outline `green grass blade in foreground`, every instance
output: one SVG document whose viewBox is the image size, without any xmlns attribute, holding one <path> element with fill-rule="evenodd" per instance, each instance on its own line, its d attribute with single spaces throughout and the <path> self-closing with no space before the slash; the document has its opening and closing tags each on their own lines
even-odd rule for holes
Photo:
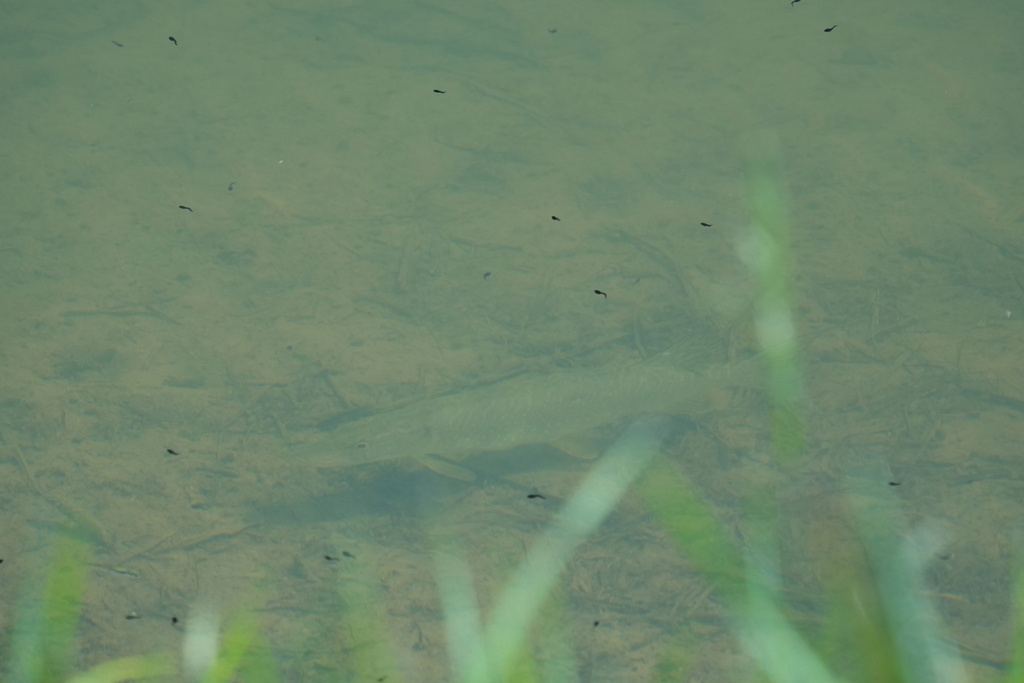
<svg viewBox="0 0 1024 683">
<path fill-rule="evenodd" d="M 664 423 L 654 419 L 642 419 L 635 422 L 615 443 L 595 466 L 553 524 L 532 547 L 503 592 L 484 631 L 482 642 L 468 657 L 468 667 L 460 673 L 461 680 L 471 683 L 496 683 L 510 681 L 509 675 L 526 642 L 530 627 L 571 555 L 579 544 L 595 531 L 650 460 L 659 450 L 665 431 Z"/>
<path fill-rule="evenodd" d="M 721 525 L 701 500 L 699 495 L 667 460 L 661 460 L 646 471 L 638 487 L 639 492 L 674 541 L 681 547 L 689 561 L 715 585 L 716 592 L 723 598 L 735 618 L 741 638 L 748 650 L 771 680 L 828 683 L 838 680 L 814 650 L 782 615 L 777 606 L 776 582 L 758 572 L 756 576 L 745 568 L 742 555 L 725 534 Z"/>
<path fill-rule="evenodd" d="M 720 523 L 707 508 L 698 494 L 667 459 L 659 458 L 645 472 L 638 485 L 637 490 L 669 535 L 679 546 L 696 569 L 715 583 L 717 591 L 732 605 L 746 594 L 746 581 L 742 556 L 723 531 Z"/>
<path fill-rule="evenodd" d="M 839 683 L 840 679 L 833 674 L 815 651 L 780 611 L 775 597 L 752 584 L 746 605 L 739 618 L 739 632 L 743 643 L 770 680 L 782 683 Z"/>
<path fill-rule="evenodd" d="M 66 683 L 119 683 L 123 681 L 169 676 L 177 672 L 173 656 L 167 652 L 141 656 L 121 658 L 104 662 L 81 674 L 75 676 Z"/>
<path fill-rule="evenodd" d="M 936 527 L 926 523 L 897 536 L 904 524 L 897 497 L 886 489 L 872 490 L 865 488 L 850 497 L 860 534 L 865 541 L 880 605 L 901 670 L 901 680 L 910 683 L 957 683 L 968 680 L 961 659 L 946 644 L 939 615 L 934 605 L 926 596 L 926 564 L 939 553 L 943 540 Z"/>
<path fill-rule="evenodd" d="M 385 680 L 389 683 L 401 683 L 404 677 L 388 626 L 389 620 L 380 580 L 374 572 L 375 560 L 372 543 L 350 538 L 353 553 L 364 561 L 345 564 L 347 571 L 338 573 L 337 588 L 341 602 L 342 632 L 338 633 L 337 652 L 346 680 Z"/>
<path fill-rule="evenodd" d="M 757 290 L 754 304 L 754 323 L 766 367 L 766 392 L 772 408 L 771 424 L 774 450 L 782 466 L 790 466 L 802 459 L 804 442 L 803 417 L 803 383 L 792 303 L 791 280 L 790 240 L 778 145 L 773 139 L 755 141 L 750 157 L 748 184 L 748 193 L 752 222 L 750 229 L 739 244 L 740 255 L 757 279 Z"/>
<path fill-rule="evenodd" d="M 1009 669 L 1003 679 L 1003 683 L 1024 683 L 1024 571 L 1019 570 L 1015 572 L 1014 587 L 1014 602 L 1013 619 L 1014 623 L 1013 644 Z"/>
<path fill-rule="evenodd" d="M 51 681 L 63 681 L 68 673 L 76 635 L 90 552 L 89 544 L 70 533 L 62 533 L 57 536 L 53 562 L 39 591 L 30 590 L 25 593 L 20 603 L 10 650 L 12 658 L 11 681 L 17 683 L 45 683 Z"/>
<path fill-rule="evenodd" d="M 202 683 L 226 683 L 236 680 L 243 680 L 253 682 L 279 680 L 273 660 L 259 630 L 259 624 L 254 614 L 246 612 L 242 612 L 235 615 L 229 622 L 220 641 L 215 658 L 201 679 Z"/>
<path fill-rule="evenodd" d="M 473 656 L 483 651 L 482 626 L 480 620 L 481 613 L 475 594 L 472 574 L 467 564 L 461 555 L 461 549 L 456 547 L 449 550 L 434 550 L 434 567 L 444 614 L 449 656 L 454 670 L 464 672 L 469 670 Z M 444 546 L 452 545 L 449 540 Z M 434 547 L 439 545 L 436 541 Z"/>
<path fill-rule="evenodd" d="M 475 597 L 473 577 L 456 547 L 449 551 L 436 551 L 434 564 L 444 611 L 449 654 L 454 670 L 469 671 L 474 656 L 483 651 L 482 627 L 480 621 L 480 609 Z M 556 590 L 534 620 L 539 630 L 534 639 L 538 662 L 532 659 L 533 650 L 524 646 L 505 674 L 505 680 L 513 680 L 517 683 L 530 683 L 534 681 L 557 681 L 561 683 L 574 683 L 578 678 L 564 596 Z M 443 545 L 453 545 L 451 539 Z"/>
<path fill-rule="evenodd" d="M 873 648 L 859 653 L 862 658 L 883 659 L 882 666 L 861 669 L 872 681 L 951 682 L 966 680 L 961 661 L 944 646 L 935 609 L 924 597 L 924 563 L 935 547 L 935 534 L 925 528 L 901 541 L 896 537 L 899 513 L 895 500 L 868 493 L 855 498 L 868 504 L 859 506 L 854 520 L 872 562 L 860 571 L 868 576 L 853 576 L 845 591 L 862 590 L 861 599 L 877 604 L 880 620 L 846 619 L 838 631 L 844 640 Z M 748 182 L 752 226 L 745 242 L 741 244 L 741 254 L 758 280 L 755 304 L 755 325 L 765 361 L 768 399 L 772 407 L 771 422 L 774 455 L 783 471 L 791 471 L 804 460 L 804 406 L 803 383 L 793 312 L 789 230 L 781 171 L 781 156 L 777 141 L 766 137 L 752 144 Z M 808 664 L 810 649 L 802 653 L 801 637 L 777 614 L 782 599 L 777 589 L 764 592 L 752 584 L 749 602 L 739 614 L 745 641 L 768 675 L 788 677 L 784 669 L 771 668 L 778 663 L 764 656 L 773 649 L 788 648 L 794 664 Z M 776 533 L 780 520 L 777 513 L 768 512 L 767 493 L 748 492 L 749 537 L 754 548 L 779 547 Z M 826 616 L 832 621 L 858 615 L 840 613 Z M 799 667 L 791 675 L 822 675 Z M 759 648 L 759 644 L 773 643 L 772 648 Z M 779 634 L 789 634 L 778 643 Z"/>
</svg>

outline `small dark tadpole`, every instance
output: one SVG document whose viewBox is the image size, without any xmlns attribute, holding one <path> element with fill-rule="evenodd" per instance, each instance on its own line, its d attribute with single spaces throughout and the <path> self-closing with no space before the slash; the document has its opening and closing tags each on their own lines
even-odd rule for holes
<svg viewBox="0 0 1024 683">
<path fill-rule="evenodd" d="M 113 40 L 110 41 L 116 46 L 120 48 L 123 48 L 124 46 L 123 44 L 117 41 Z"/>
<path fill-rule="evenodd" d="M 340 559 L 338 557 L 330 555 L 324 555 L 323 558 L 329 562 L 336 562 Z"/>
<path fill-rule="evenodd" d="M 837 26 L 838 25 L 833 25 L 832 27 L 824 29 L 824 32 L 829 33 L 827 32 L 832 32 Z"/>
<path fill-rule="evenodd" d="M 491 272 L 485 272 L 483 275 L 483 279 L 486 280 L 490 278 L 492 274 Z"/>
<path fill-rule="evenodd" d="M 437 89 L 434 89 L 433 92 L 439 94 L 446 94 L 446 91 L 441 90 Z"/>
<path fill-rule="evenodd" d="M 556 216 L 552 215 L 551 218 L 554 221 L 560 221 L 560 218 Z"/>
<path fill-rule="evenodd" d="M 593 627 L 597 627 L 600 626 L 600 622 L 599 620 L 595 620 L 593 623 Z"/>
<path fill-rule="evenodd" d="M 539 493 L 532 493 L 527 495 L 528 500 L 529 499 L 539 499 L 546 500 L 545 496 Z"/>
<path fill-rule="evenodd" d="M 902 482 L 896 481 L 892 481 L 888 482 L 889 486 L 900 486 Z"/>
<path fill-rule="evenodd" d="M 791 4 L 791 6 L 797 3 L 798 2 L 800 2 L 800 0 L 792 0 L 790 4 Z"/>
<path fill-rule="evenodd" d="M 193 209 L 191 207 L 183 205 L 179 205 L 178 208 L 184 210 L 186 210 L 193 213 Z"/>
<path fill-rule="evenodd" d="M 169 36 L 168 39 L 171 43 L 172 42 L 176 47 L 178 44 L 177 40 L 172 36 Z"/>
<path fill-rule="evenodd" d="M 700 225 L 704 227 L 712 227 L 712 224 L 705 222 L 700 222 Z"/>
<path fill-rule="evenodd" d="M 176 451 L 170 448 L 166 448 L 166 453 L 170 455 L 179 455 L 179 452 Z"/>
<path fill-rule="evenodd" d="M 608 297 L 607 293 L 603 291 L 595 289 L 594 292 L 595 294 L 600 295 L 607 299 Z"/>
<path fill-rule="evenodd" d="M 142 617 L 133 611 L 124 617 L 128 620 L 134 620 L 139 619 Z"/>
<path fill-rule="evenodd" d="M 556 28 L 551 28 L 553 29 L 548 29 L 548 33 L 550 34 L 554 34 L 558 32 L 558 29 Z"/>
<path fill-rule="evenodd" d="M 228 191 L 233 191 L 234 189 L 234 187 L 237 181 L 233 181 L 227 186 Z"/>
<path fill-rule="evenodd" d="M 355 556 L 347 550 L 342 550 L 342 555 L 347 558 L 354 559 L 355 559 Z"/>
</svg>

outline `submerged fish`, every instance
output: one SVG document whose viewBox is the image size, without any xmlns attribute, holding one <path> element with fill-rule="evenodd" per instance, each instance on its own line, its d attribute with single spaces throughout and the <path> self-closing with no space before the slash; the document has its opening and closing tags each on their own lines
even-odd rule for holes
<svg viewBox="0 0 1024 683">
<path fill-rule="evenodd" d="M 625 367 L 565 370 L 547 373 L 529 373 L 434 398 L 429 398 L 341 425 L 319 440 L 292 447 L 293 454 L 322 466 L 348 466 L 407 457 L 414 458 L 441 472 L 464 479 L 473 477 L 460 468 L 444 466 L 446 461 L 456 461 L 474 454 L 508 450 L 522 445 L 548 443 L 573 453 L 577 437 L 628 417 L 654 413 L 698 414 L 714 408 L 715 395 L 731 388 L 755 386 L 759 375 L 757 362 L 747 361 L 729 366 L 721 366 L 698 372 L 685 371 L 665 362 L 646 363 Z"/>
</svg>

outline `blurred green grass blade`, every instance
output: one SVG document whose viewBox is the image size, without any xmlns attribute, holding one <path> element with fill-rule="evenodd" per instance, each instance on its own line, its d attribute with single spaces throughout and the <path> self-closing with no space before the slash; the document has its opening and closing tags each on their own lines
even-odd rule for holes
<svg viewBox="0 0 1024 683">
<path fill-rule="evenodd" d="M 700 496 L 667 459 L 659 458 L 646 470 L 636 489 L 668 534 L 679 546 L 696 569 L 714 582 L 719 593 L 733 605 L 745 595 L 746 579 L 741 555 L 724 533 L 720 524 L 702 501 Z"/>
<path fill-rule="evenodd" d="M 28 590 L 21 601 L 11 645 L 12 659 L 12 681 L 16 683 L 46 683 L 65 680 L 69 670 L 69 662 L 75 651 L 74 645 L 91 548 L 75 534 L 61 533 L 57 537 L 52 564 L 48 570 L 40 591 Z"/>
<path fill-rule="evenodd" d="M 120 658 L 104 662 L 81 674 L 69 679 L 67 683 L 117 683 L 128 680 L 135 680 L 174 675 L 176 668 L 173 656 L 167 652 L 141 656 Z"/>
<path fill-rule="evenodd" d="M 769 679 L 783 683 L 839 683 L 840 679 L 833 674 L 819 656 L 780 612 L 773 596 L 752 585 L 747 602 L 739 617 L 739 629 L 742 640 Z"/>
<path fill-rule="evenodd" d="M 435 572 L 444 612 L 449 655 L 454 670 L 467 673 L 474 664 L 474 657 L 486 657 L 480 608 L 476 598 L 473 578 L 456 538 L 442 539 L 440 533 L 434 532 L 432 546 L 446 549 L 434 551 Z M 565 597 L 562 591 L 554 590 L 533 621 L 533 639 L 523 641 L 520 651 L 515 653 L 503 680 L 512 683 L 528 683 L 532 681 L 557 681 L 561 683 L 572 683 L 577 680 L 570 629 L 566 614 Z M 479 665 L 491 668 L 489 662 Z"/>
<path fill-rule="evenodd" d="M 752 221 L 750 229 L 739 244 L 740 255 L 757 278 L 754 321 L 766 368 L 766 389 L 772 409 L 771 420 L 774 450 L 782 465 L 791 466 L 802 457 L 804 449 L 803 409 L 804 405 L 802 372 L 800 365 L 791 284 L 792 276 L 789 227 L 778 143 L 774 138 L 764 137 L 752 143 L 749 160 L 748 197 Z"/>
<path fill-rule="evenodd" d="M 473 578 L 467 564 L 462 558 L 461 549 L 451 546 L 454 540 L 449 540 L 445 545 L 452 550 L 435 550 L 434 555 L 434 564 L 438 587 L 444 613 L 447 642 L 449 655 L 452 665 L 456 671 L 467 671 L 474 656 L 483 651 L 482 628 L 480 620 L 480 610 L 475 594 Z M 435 537 L 433 547 L 441 547 Z"/>
<path fill-rule="evenodd" d="M 941 619 L 934 605 L 927 597 L 926 573 L 927 563 L 937 555 L 942 545 L 941 533 L 933 525 L 925 524 L 896 536 L 902 521 L 896 498 L 884 490 L 873 496 L 861 495 L 854 506 L 861 535 L 864 539 L 890 642 L 897 652 L 903 681 L 910 683 L 961 683 L 967 680 L 962 660 L 947 644 Z"/>
<path fill-rule="evenodd" d="M 570 616 L 571 612 L 568 593 L 563 586 L 559 586 L 546 603 L 537 621 L 538 625 L 535 634 L 535 647 L 538 679 L 542 681 L 553 681 L 559 683 L 579 683 L 578 664 L 575 654 Z"/>
<path fill-rule="evenodd" d="M 460 673 L 460 679 L 468 683 L 499 683 L 507 681 L 523 651 L 531 626 L 568 560 L 579 544 L 595 531 L 650 460 L 659 450 L 665 431 L 665 423 L 652 418 L 635 421 L 599 461 L 564 508 L 558 518 L 530 549 L 528 557 L 521 563 L 498 600 L 484 632 L 483 647 L 471 656 L 468 669 Z"/>
<path fill-rule="evenodd" d="M 243 612 L 233 616 L 220 640 L 220 647 L 215 660 L 210 668 L 202 679 L 202 683 L 227 683 L 242 678 L 248 681 L 277 680 L 269 654 L 260 634 L 258 621 L 253 613 Z"/>
<path fill-rule="evenodd" d="M 1014 586 L 1013 645 L 1011 655 L 1011 662 L 1007 671 L 1003 678 L 1003 683 L 1024 683 L 1024 570 L 1015 571 Z"/>
<path fill-rule="evenodd" d="M 339 574 L 337 588 L 342 604 L 342 615 L 345 635 L 338 644 L 339 654 L 344 646 L 349 647 L 344 656 L 344 669 L 352 680 L 385 680 L 389 683 L 401 683 L 402 673 L 388 626 L 388 615 L 378 579 L 373 570 L 373 554 L 369 543 L 355 553 L 366 561 L 347 564 L 350 574 Z"/>
</svg>

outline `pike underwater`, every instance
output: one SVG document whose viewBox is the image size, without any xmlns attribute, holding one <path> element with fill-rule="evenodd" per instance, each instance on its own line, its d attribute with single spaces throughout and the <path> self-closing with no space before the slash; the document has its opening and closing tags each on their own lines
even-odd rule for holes
<svg viewBox="0 0 1024 683">
<path fill-rule="evenodd" d="M 677 364 L 658 359 L 629 366 L 604 367 L 527 373 L 420 401 L 344 423 L 318 440 L 292 446 L 290 454 L 323 467 L 345 467 L 400 458 L 413 458 L 440 472 L 460 479 L 473 477 L 450 463 L 481 453 L 503 451 L 530 444 L 549 444 L 577 455 L 584 436 L 598 429 L 631 417 L 649 414 L 697 415 L 716 408 L 716 396 L 733 389 L 757 387 L 762 367 L 756 358 L 696 371 L 681 370 Z"/>
</svg>

